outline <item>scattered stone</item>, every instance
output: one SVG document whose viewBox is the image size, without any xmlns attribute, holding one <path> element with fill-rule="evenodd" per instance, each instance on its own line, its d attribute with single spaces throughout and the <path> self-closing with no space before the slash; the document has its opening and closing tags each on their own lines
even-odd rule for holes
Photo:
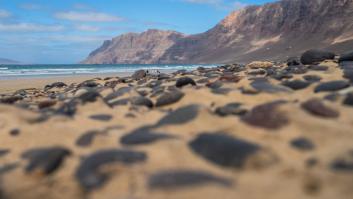
<svg viewBox="0 0 353 199">
<path fill-rule="evenodd" d="M 290 143 L 292 147 L 294 147 L 299 150 L 304 151 L 309 151 L 314 149 L 315 147 L 316 146 L 312 143 L 313 142 L 305 138 L 298 138 L 293 140 Z"/>
<path fill-rule="evenodd" d="M 209 134 L 211 133 L 202 133 L 194 140 L 189 143 L 190 148 L 197 154 L 210 161 L 221 166 L 227 167 L 231 167 L 240 168 L 244 167 L 247 160 L 250 156 L 255 154 L 260 149 L 259 145 L 240 139 L 235 138 L 219 133 Z"/>
<path fill-rule="evenodd" d="M 241 119 L 248 124 L 254 126 L 270 129 L 277 129 L 281 128 L 289 123 L 289 120 L 286 115 L 279 111 L 278 107 L 286 102 L 282 101 L 276 101 L 254 107 L 251 111 L 244 115 Z"/>
<path fill-rule="evenodd" d="M 139 96 L 140 97 L 135 97 L 131 98 L 131 103 L 132 105 L 141 106 L 145 106 L 149 108 L 153 108 L 154 104 L 153 103 L 150 99 L 145 97 Z"/>
<path fill-rule="evenodd" d="M 320 71 L 326 71 L 330 68 L 327 66 L 316 65 L 312 65 L 308 67 L 309 70 Z"/>
<path fill-rule="evenodd" d="M 43 148 L 33 149 L 26 152 L 22 154 L 22 157 L 29 160 L 29 163 L 25 169 L 27 173 L 39 172 L 46 175 L 52 174 L 54 172 L 61 166 L 65 158 L 71 154 L 70 150 L 67 149 L 62 147 L 53 147 L 49 148 Z"/>
<path fill-rule="evenodd" d="M 82 147 L 89 147 L 92 143 L 94 138 L 99 135 L 103 135 L 105 133 L 100 131 L 94 130 L 91 131 L 89 131 L 80 136 L 76 141 L 76 145 Z"/>
<path fill-rule="evenodd" d="M 220 81 L 225 82 L 235 83 L 239 82 L 242 78 L 242 77 L 236 75 L 230 74 L 226 75 L 224 75 L 219 78 Z"/>
<path fill-rule="evenodd" d="M 335 54 L 331 52 L 327 51 L 320 50 L 314 49 L 313 50 L 309 50 L 302 54 L 301 59 L 301 63 L 305 65 L 316 64 L 325 60 L 331 60 L 335 58 Z"/>
<path fill-rule="evenodd" d="M 117 98 L 122 96 L 127 93 L 128 93 L 133 89 L 130 87 L 122 87 L 120 88 L 116 91 L 110 94 L 104 98 L 106 101 L 110 101 Z"/>
<path fill-rule="evenodd" d="M 256 61 L 252 62 L 245 66 L 248 68 L 254 69 L 267 68 L 273 67 L 275 65 L 271 62 L 263 61 Z"/>
<path fill-rule="evenodd" d="M 316 93 L 321 92 L 331 92 L 340 90 L 346 88 L 350 86 L 350 83 L 346 81 L 340 80 L 336 80 L 338 81 L 333 81 L 322 83 L 315 88 L 314 90 Z"/>
<path fill-rule="evenodd" d="M 207 83 L 206 86 L 212 89 L 218 89 L 222 87 L 223 85 L 224 84 L 220 81 L 215 81 L 213 82 Z"/>
<path fill-rule="evenodd" d="M 311 83 L 306 81 L 298 80 L 294 80 L 292 81 L 286 81 L 282 83 L 282 85 L 290 88 L 294 90 L 299 90 L 307 88 Z"/>
<path fill-rule="evenodd" d="M 321 81 L 322 78 L 320 76 L 314 75 L 306 75 L 302 77 L 307 81 L 312 83 Z"/>
<path fill-rule="evenodd" d="M 281 86 L 277 86 L 273 85 L 265 78 L 257 78 L 252 82 L 249 84 L 254 88 L 259 91 L 271 93 L 284 92 L 290 92 L 290 89 L 286 88 L 288 87 Z"/>
<path fill-rule="evenodd" d="M 306 66 L 300 65 L 291 65 L 293 66 L 289 66 L 284 69 L 287 73 L 283 73 L 286 74 L 304 74 L 308 72 L 308 68 Z"/>
<path fill-rule="evenodd" d="M 137 72 L 136 70 L 132 76 L 131 75 L 132 79 L 137 80 L 139 80 L 147 76 L 147 74 L 145 70 L 137 70 Z"/>
<path fill-rule="evenodd" d="M 191 121 L 197 117 L 199 110 L 199 106 L 197 105 L 189 105 L 177 109 L 164 117 L 157 122 L 156 126 L 174 125 L 178 125 L 190 122 Z"/>
<path fill-rule="evenodd" d="M 102 167 L 108 164 L 119 163 L 125 165 L 130 165 L 138 163 L 143 162 L 147 159 L 146 153 L 127 150 L 122 150 L 112 149 L 110 150 L 104 150 L 96 152 L 92 154 L 83 160 L 80 165 L 76 171 L 75 176 L 78 181 L 85 191 L 90 191 L 97 188 L 101 187 L 109 178 L 109 173 L 100 171 L 101 167 Z"/>
<path fill-rule="evenodd" d="M 164 106 L 172 104 L 177 102 L 183 98 L 184 97 L 184 93 L 180 92 L 182 91 L 177 91 L 167 92 L 166 92 L 159 97 L 156 102 L 156 107 Z"/>
<path fill-rule="evenodd" d="M 352 61 L 353 61 L 353 51 L 348 53 L 347 53 L 340 56 L 339 61 L 339 62 Z"/>
<path fill-rule="evenodd" d="M 299 58 L 295 57 L 292 57 L 288 59 L 287 62 L 287 66 L 293 66 L 300 65 L 300 63 Z"/>
<path fill-rule="evenodd" d="M 124 99 L 117 100 L 113 102 L 109 103 L 109 105 L 113 107 L 116 106 L 121 106 L 128 105 L 131 100 L 129 99 L 131 98 L 122 98 Z"/>
<path fill-rule="evenodd" d="M 20 129 L 16 128 L 11 130 L 10 131 L 10 135 L 13 136 L 18 136 L 20 133 Z"/>
<path fill-rule="evenodd" d="M 232 91 L 232 89 L 230 88 L 218 88 L 217 89 L 213 89 L 210 91 L 214 94 L 221 95 L 226 95 Z"/>
<path fill-rule="evenodd" d="M 196 85 L 196 84 L 194 80 L 192 78 L 188 77 L 181 77 L 183 78 L 179 78 L 176 82 L 176 87 L 181 88 L 187 85 L 197 86 Z"/>
<path fill-rule="evenodd" d="M 46 85 L 44 89 L 46 90 L 54 88 L 60 88 L 67 87 L 67 85 L 65 83 L 61 82 L 56 82 L 49 85 Z"/>
<path fill-rule="evenodd" d="M 353 153 L 351 150 L 351 152 L 345 155 L 344 157 L 338 158 L 331 163 L 331 169 L 335 171 L 349 172 L 353 172 Z"/>
<path fill-rule="evenodd" d="M 169 139 L 174 138 L 175 137 L 170 135 L 164 134 L 151 132 L 151 128 L 150 126 L 146 126 L 135 130 L 132 132 L 128 134 L 121 137 L 120 142 L 125 145 L 131 145 L 150 144 L 156 142 L 160 140 Z"/>
<path fill-rule="evenodd" d="M 79 96 L 78 99 L 80 99 L 83 104 L 90 102 L 94 102 L 98 99 L 97 98 L 101 97 L 101 96 L 97 91 L 91 90 L 89 91 L 88 91 Z"/>
<path fill-rule="evenodd" d="M 234 115 L 239 116 L 243 115 L 247 113 L 247 110 L 241 107 L 242 104 L 238 103 L 230 103 L 226 105 L 221 107 L 216 108 L 215 113 L 220 116 L 225 117 L 225 116 Z"/>
<path fill-rule="evenodd" d="M 339 117 L 339 112 L 328 107 L 320 100 L 318 99 L 312 99 L 302 104 L 301 107 L 308 112 L 314 115 L 326 118 L 335 118 Z"/>
<path fill-rule="evenodd" d="M 232 181 L 228 179 L 221 177 L 215 176 L 207 172 L 192 170 L 170 170 L 168 171 L 162 171 L 154 174 L 149 177 L 148 184 L 148 188 L 153 189 L 170 190 L 182 188 L 189 188 L 192 186 L 199 186 L 207 184 L 215 184 L 227 187 L 229 187 L 232 185 Z"/>
<path fill-rule="evenodd" d="M 93 120 L 104 121 L 110 121 L 113 117 L 112 115 L 106 114 L 94 114 L 96 115 L 91 115 L 89 118 Z"/>
<path fill-rule="evenodd" d="M 74 116 L 77 110 L 77 104 L 74 100 L 70 100 L 72 101 L 63 104 L 56 112 L 56 114 L 64 115 L 67 116 L 71 117 Z"/>
<path fill-rule="evenodd" d="M 348 93 L 343 102 L 343 104 L 349 106 L 353 106 L 353 93 Z"/>
<path fill-rule="evenodd" d="M 85 81 L 79 84 L 78 87 L 79 88 L 85 87 L 88 88 L 94 88 L 102 85 L 100 85 L 100 84 L 92 80 L 89 80 Z"/>
<path fill-rule="evenodd" d="M 6 97 L 0 98 L 0 103 L 9 104 L 14 104 L 14 103 L 23 99 L 23 97 L 19 96 L 8 96 Z"/>
<path fill-rule="evenodd" d="M 0 149 L 0 157 L 7 155 L 10 151 L 9 149 Z"/>
</svg>

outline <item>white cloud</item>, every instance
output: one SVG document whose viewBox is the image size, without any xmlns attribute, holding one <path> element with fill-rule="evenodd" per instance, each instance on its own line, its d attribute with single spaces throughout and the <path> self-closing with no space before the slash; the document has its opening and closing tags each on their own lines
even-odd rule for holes
<svg viewBox="0 0 353 199">
<path fill-rule="evenodd" d="M 56 32 L 61 31 L 65 29 L 64 26 L 58 25 L 46 25 L 30 23 L 18 23 L 16 24 L 0 24 L 0 31 L 7 32 Z"/>
<path fill-rule="evenodd" d="M 0 18 L 6 18 L 11 16 L 11 13 L 5 10 L 0 9 Z"/>
<path fill-rule="evenodd" d="M 95 26 L 85 25 L 79 25 L 75 27 L 76 29 L 82 31 L 95 32 L 100 30 L 100 28 Z"/>
<path fill-rule="evenodd" d="M 123 18 L 111 15 L 105 13 L 93 12 L 81 12 L 70 11 L 66 12 L 60 12 L 55 14 L 56 19 L 60 19 L 72 21 L 91 22 L 114 22 L 121 21 L 124 19 Z"/>
</svg>

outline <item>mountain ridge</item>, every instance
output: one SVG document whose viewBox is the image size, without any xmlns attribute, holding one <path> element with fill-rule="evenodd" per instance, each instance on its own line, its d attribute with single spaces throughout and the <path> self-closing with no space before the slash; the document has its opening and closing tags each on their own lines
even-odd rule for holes
<svg viewBox="0 0 353 199">
<path fill-rule="evenodd" d="M 143 41 L 143 45 L 115 46 L 108 42 L 104 44 L 86 59 L 83 63 L 179 63 L 216 63 L 247 62 L 260 59 L 279 60 L 294 56 L 310 48 L 319 48 L 332 50 L 338 53 L 351 50 L 353 45 L 353 0 L 284 0 L 265 4 L 261 6 L 250 6 L 233 12 L 214 27 L 203 33 L 188 35 L 171 31 L 163 31 L 157 30 L 144 32 L 140 34 L 135 34 L 132 40 L 140 41 L 149 35 L 148 39 Z M 117 37 L 124 38 L 132 33 Z M 131 56 L 126 56 L 127 50 Z M 122 43 L 129 40 L 125 39 Z"/>
</svg>

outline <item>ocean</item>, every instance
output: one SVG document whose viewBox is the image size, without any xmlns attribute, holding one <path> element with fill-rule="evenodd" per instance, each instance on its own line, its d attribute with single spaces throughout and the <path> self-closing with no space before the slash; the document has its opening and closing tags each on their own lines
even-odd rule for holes
<svg viewBox="0 0 353 199">
<path fill-rule="evenodd" d="M 142 69 L 149 70 L 152 72 L 156 72 L 157 70 L 161 72 L 166 71 L 174 71 L 183 69 L 190 70 L 195 69 L 201 66 L 207 68 L 217 66 L 215 65 L 155 65 L 128 64 L 106 65 L 82 65 L 78 64 L 72 65 L 46 65 L 0 65 L 0 80 L 3 79 L 40 77 L 63 76 L 86 75 L 121 73 L 131 73 L 137 70 Z"/>
</svg>

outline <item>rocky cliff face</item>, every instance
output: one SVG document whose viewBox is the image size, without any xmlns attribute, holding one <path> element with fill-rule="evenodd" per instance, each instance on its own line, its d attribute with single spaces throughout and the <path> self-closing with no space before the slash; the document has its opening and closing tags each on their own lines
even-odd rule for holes
<svg viewBox="0 0 353 199">
<path fill-rule="evenodd" d="M 104 43 L 102 47 L 92 53 L 84 63 L 226 63 L 235 61 L 242 62 L 263 59 L 279 60 L 296 55 L 310 48 L 321 48 L 334 50 L 338 53 L 352 49 L 353 43 L 353 0 L 283 0 L 278 2 L 266 4 L 262 6 L 252 6 L 233 12 L 213 28 L 204 33 L 186 36 L 175 32 L 148 31 L 139 35 L 130 33 Z M 131 42 L 136 40 L 140 42 Z"/>
</svg>

